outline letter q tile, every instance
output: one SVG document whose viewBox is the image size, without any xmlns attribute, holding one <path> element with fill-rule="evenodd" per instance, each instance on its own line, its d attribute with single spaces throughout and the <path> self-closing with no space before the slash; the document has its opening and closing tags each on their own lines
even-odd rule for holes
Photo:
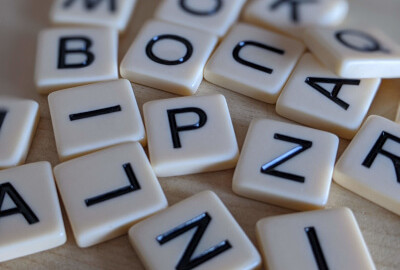
<svg viewBox="0 0 400 270">
<path fill-rule="evenodd" d="M 235 193 L 246 197 L 281 206 L 298 210 L 307 210 L 321 208 L 327 203 L 339 138 L 333 134 L 322 131 L 301 126 L 265 119 L 258 119 L 251 122 L 233 178 L 233 189 Z"/>
<path fill-rule="evenodd" d="M 203 96 L 183 97 L 152 101 L 145 103 L 143 109 L 146 128 L 148 139 L 148 146 L 151 163 L 157 176 L 163 177 L 213 171 L 233 168 L 236 164 L 238 158 L 239 152 L 235 135 L 227 104 L 224 96 L 219 94 Z"/>
<path fill-rule="evenodd" d="M 373 262 L 356 220 L 351 210 L 347 208 L 334 209 L 297 213 L 265 218 L 256 223 L 257 236 L 267 268 L 273 270 L 303 269 L 316 270 L 341 269 L 352 269 L 375 270 L 374 262 Z"/>
<path fill-rule="evenodd" d="M 131 85 L 129 81 L 121 79 L 113 81 L 93 84 L 63 90 L 51 93 L 48 97 L 50 110 L 57 149 L 60 160 L 65 160 L 110 146 L 125 142 L 136 141 L 146 144 L 144 127 Z"/>
<path fill-rule="evenodd" d="M 67 213 L 78 246 L 87 247 L 116 237 L 126 233 L 132 225 L 142 219 L 168 206 L 167 201 L 150 165 L 143 149 L 139 143 L 134 142 L 116 146 L 60 164 L 54 168 L 57 185 Z"/>
<path fill-rule="evenodd" d="M 50 163 L 46 162 L 36 162 L 0 171 L 0 224 L 0 262 L 39 252 L 60 246 L 66 242 L 66 235 L 55 184 Z"/>
<path fill-rule="evenodd" d="M 377 204 L 399 215 L 400 213 L 400 125 L 382 117 L 373 115 L 368 117 L 366 121 L 346 149 L 336 164 L 333 177 L 336 183 Z"/>
<path fill-rule="evenodd" d="M 219 269 L 242 270 L 258 269 L 261 265 L 261 258 L 254 246 L 215 193 L 208 191 L 203 191 L 178 203 L 155 215 L 133 226 L 129 231 L 129 237 L 130 241 L 146 269 L 152 270 L 195 269 Z"/>
<path fill-rule="evenodd" d="M 133 82 L 160 89 L 177 94 L 184 95 L 191 95 L 196 92 L 203 78 L 203 69 L 213 49 L 217 42 L 217 37 L 207 33 L 171 23 L 158 21 L 149 21 L 144 25 L 121 62 L 120 71 L 122 77 L 128 79 Z"/>
</svg>

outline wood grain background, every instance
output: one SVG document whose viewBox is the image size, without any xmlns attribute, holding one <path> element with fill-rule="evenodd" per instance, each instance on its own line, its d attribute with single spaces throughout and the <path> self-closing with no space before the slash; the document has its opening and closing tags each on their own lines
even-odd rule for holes
<svg viewBox="0 0 400 270">
<path fill-rule="evenodd" d="M 59 163 L 57 156 L 49 111 L 46 96 L 38 95 L 34 87 L 33 78 L 37 35 L 39 31 L 50 26 L 48 17 L 51 0 L 32 1 L 28 0 L 1 0 L 0 8 L 0 94 L 33 99 L 39 102 L 41 118 L 27 161 L 31 162 L 47 160 L 54 166 Z M 68 239 L 66 244 L 58 248 L 0 264 L 1 269 L 144 269 L 125 236 L 83 250 L 76 246 L 68 221 L 64 212 L 64 218 Z M 327 208 L 346 206 L 353 210 L 358 221 L 365 239 L 378 269 L 400 269 L 400 217 L 372 203 L 333 183 Z M 255 243 L 255 225 L 258 220 L 265 217 L 293 212 L 294 211 L 243 198 L 233 194 L 231 187 L 233 169 L 218 172 L 159 179 L 170 205 L 203 190 L 209 189 L 215 191 L 226 205 L 250 238 Z M 399 18 L 400 2 L 396 0 L 349 0 L 351 8 L 346 24 L 378 27 L 389 34 L 400 43 Z M 254 118 L 262 117 L 290 122 L 276 114 L 275 107 L 246 97 L 203 81 L 197 94 L 222 93 L 227 99 L 239 145 L 242 146 L 250 121 Z M 382 115 L 390 119 L 394 119 L 400 95 L 400 78 L 384 81 L 369 113 Z M 119 61 L 123 57 L 145 20 L 151 17 L 158 0 L 139 0 L 126 34 L 120 38 Z M 156 99 L 173 97 L 176 95 L 139 85 L 133 84 L 140 109 L 145 102 Z M 338 156 L 342 153 L 349 142 L 341 139 Z M 2 232 L 0 220 L 0 238 Z"/>
</svg>

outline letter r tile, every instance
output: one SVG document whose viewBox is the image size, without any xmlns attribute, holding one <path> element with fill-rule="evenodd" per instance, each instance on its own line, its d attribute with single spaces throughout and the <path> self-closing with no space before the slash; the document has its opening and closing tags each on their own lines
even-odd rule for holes
<svg viewBox="0 0 400 270">
<path fill-rule="evenodd" d="M 208 191 L 203 191 L 178 203 L 163 211 L 133 226 L 129 231 L 129 237 L 130 241 L 146 269 L 153 270 L 163 269 L 167 270 L 200 269 L 221 269 L 242 270 L 259 269 L 261 262 L 261 258 L 256 249 L 225 206 L 215 193 Z"/>
<path fill-rule="evenodd" d="M 267 268 L 276 270 L 299 269 L 313 269 L 317 270 L 340 269 L 353 269 L 376 270 L 373 262 L 356 220 L 351 210 L 347 208 L 333 209 L 305 212 L 265 218 L 257 222 L 256 229 L 257 233 L 257 237 Z"/>
<path fill-rule="evenodd" d="M 340 185 L 369 200 L 399 215 L 400 213 L 400 126 L 396 123 L 382 117 L 373 115 L 368 118 L 342 155 L 336 164 L 333 176 L 334 181 Z"/>
<path fill-rule="evenodd" d="M 218 94 L 216 95 L 183 97 L 152 101 L 144 104 L 143 110 L 148 140 L 148 146 L 151 163 L 156 174 L 163 177 L 180 175 L 219 170 L 233 168 L 236 164 L 239 152 L 227 104 L 224 96 Z"/>
<path fill-rule="evenodd" d="M 251 122 L 233 178 L 233 190 L 237 194 L 260 201 L 298 210 L 307 210 L 321 208 L 327 203 L 337 150 L 339 141 L 336 135 L 326 132 L 297 125 L 265 119 L 256 119 Z"/>
<path fill-rule="evenodd" d="M 134 142 L 120 145 L 65 162 L 55 167 L 54 171 L 58 188 L 66 210 L 78 246 L 87 247 L 116 237 L 126 233 L 132 225 L 142 219 L 159 211 L 167 206 L 167 201 L 142 147 L 139 143 Z"/>
</svg>

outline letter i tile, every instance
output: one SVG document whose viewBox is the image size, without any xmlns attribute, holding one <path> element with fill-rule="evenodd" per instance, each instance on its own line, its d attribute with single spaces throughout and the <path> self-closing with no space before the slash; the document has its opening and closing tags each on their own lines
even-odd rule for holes
<svg viewBox="0 0 400 270">
<path fill-rule="evenodd" d="M 400 125 L 382 117 L 373 115 L 368 118 L 340 158 L 335 167 L 334 173 L 333 177 L 336 183 L 377 204 L 399 215 L 400 213 Z"/>
<path fill-rule="evenodd" d="M 35 82 L 39 93 L 46 94 L 59 89 L 95 82 L 117 79 L 118 77 L 117 59 L 118 35 L 116 30 L 105 28 L 85 28 L 56 28 L 44 30 L 39 34 L 38 40 L 35 71 Z"/>
<path fill-rule="evenodd" d="M 375 270 L 375 267 L 355 218 L 351 210 L 347 208 L 332 209 L 298 213 L 265 218 L 257 222 L 256 228 L 257 232 L 257 237 L 267 268 L 272 270 L 303 269 L 327 270 L 330 269 L 352 269 Z"/>
<path fill-rule="evenodd" d="M 236 24 L 211 57 L 206 66 L 204 74 L 204 78 L 213 83 L 231 90 L 271 104 L 275 103 L 281 90 L 305 48 L 303 44 L 297 40 L 246 24 Z"/>
<path fill-rule="evenodd" d="M 251 122 L 233 178 L 233 189 L 235 193 L 249 198 L 298 210 L 307 210 L 321 208 L 327 203 L 339 140 L 336 135 L 322 131 L 301 126 L 265 119 L 258 119 Z"/>
<path fill-rule="evenodd" d="M 150 165 L 143 149 L 139 143 L 133 142 L 116 146 L 63 163 L 53 168 L 56 180 L 77 244 L 81 247 L 88 247 L 116 237 L 126 233 L 132 225 L 142 219 L 159 211 L 167 206 L 167 201 Z"/>
<path fill-rule="evenodd" d="M 133 226 L 129 231 L 129 237 L 130 241 L 146 268 L 150 270 L 197 269 L 219 269 L 242 270 L 259 269 L 261 262 L 261 258 L 254 246 L 215 193 L 208 191 L 203 191 L 174 205 L 167 209 Z"/>
<path fill-rule="evenodd" d="M 46 162 L 38 162 L 0 171 L 0 262 L 39 252 L 59 246 L 66 242 L 66 235 L 55 184 L 50 163 Z"/>
<path fill-rule="evenodd" d="M 152 101 L 145 103 L 143 109 L 148 141 L 149 154 L 152 166 L 157 176 L 164 177 L 220 170 L 232 168 L 235 166 L 238 158 L 239 152 L 235 135 L 227 104 L 224 95 L 217 94 L 217 95 L 183 97 Z"/>
</svg>

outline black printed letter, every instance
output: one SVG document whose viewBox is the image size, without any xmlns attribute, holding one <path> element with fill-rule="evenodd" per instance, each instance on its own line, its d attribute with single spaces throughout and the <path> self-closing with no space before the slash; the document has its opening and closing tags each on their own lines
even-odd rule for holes
<svg viewBox="0 0 400 270">
<path fill-rule="evenodd" d="M 390 51 L 384 48 L 382 48 L 378 40 L 377 40 L 372 36 L 366 33 L 356 30 L 340 30 L 335 33 L 335 36 L 337 40 L 345 46 L 349 48 L 357 51 L 366 52 L 373 52 L 380 51 L 386 53 L 390 53 Z M 353 38 L 359 39 L 363 39 L 361 40 L 365 41 L 364 44 L 357 45 L 352 42 Z"/>
<path fill-rule="evenodd" d="M 383 149 L 385 142 L 389 139 L 394 141 L 398 143 L 400 143 L 400 138 L 393 135 L 385 131 L 383 131 L 372 148 L 367 156 L 363 162 L 362 165 L 368 168 L 372 167 L 371 166 L 378 154 L 381 154 L 385 156 L 391 160 L 395 168 L 397 182 L 400 183 L 400 157 L 387 151 Z"/>
<path fill-rule="evenodd" d="M 122 110 L 120 105 L 115 105 L 117 106 L 113 106 L 95 110 L 78 113 L 69 115 L 70 121 L 74 121 L 83 119 L 97 116 L 101 115 L 108 114 L 121 111 Z"/>
<path fill-rule="evenodd" d="M 156 239 L 160 245 L 162 245 L 186 232 L 196 227 L 197 228 L 191 240 L 187 246 L 183 254 L 175 268 L 177 270 L 187 270 L 192 269 L 204 263 L 218 255 L 224 252 L 232 247 L 228 240 L 223 241 L 213 247 L 210 248 L 198 256 L 192 259 L 192 257 L 201 239 L 211 220 L 211 216 L 206 212 L 186 222 L 167 232 L 156 237 Z"/>
<path fill-rule="evenodd" d="M 326 270 L 330 269 L 328 267 L 318 239 L 315 228 L 313 227 L 306 227 L 304 229 L 307 235 L 310 244 L 319 270 Z"/>
<path fill-rule="evenodd" d="M 152 60 L 160 64 L 169 65 L 178 65 L 183 63 L 187 61 L 191 56 L 193 52 L 193 47 L 189 40 L 186 39 L 177 35 L 165 34 L 166 35 L 161 35 L 153 37 L 148 43 L 146 47 L 146 55 Z M 186 48 L 186 54 L 182 57 L 176 60 L 166 60 L 161 58 L 157 56 L 153 53 L 153 46 L 159 41 L 163 40 L 164 39 L 169 39 L 177 41 L 182 43 Z"/>
<path fill-rule="evenodd" d="M 271 51 L 278 54 L 283 55 L 284 51 L 264 44 L 254 41 L 240 41 L 235 47 L 232 53 L 233 54 L 233 58 L 238 62 L 242 64 L 258 70 L 272 75 L 273 69 L 256 64 L 248 61 L 239 56 L 240 51 L 246 46 L 254 46 L 263 49 Z"/>
<path fill-rule="evenodd" d="M 189 7 L 186 2 L 188 2 L 185 0 L 180 0 L 180 5 L 183 10 L 194 15 L 201 16 L 208 16 L 216 13 L 221 9 L 222 5 L 222 0 L 215 0 L 215 5 L 212 9 L 203 11 L 201 10 L 196 10 L 192 8 Z"/>
<path fill-rule="evenodd" d="M 19 194 L 11 183 L 7 182 L 0 185 L 0 218 L 3 217 L 12 215 L 17 214 L 22 214 L 26 220 L 29 224 L 33 224 L 39 222 L 39 220 L 37 217 L 28 205 Z M 1 211 L 4 200 L 6 193 L 9 196 L 16 206 L 15 208 L 5 209 L 7 210 L 2 210 Z"/>
<path fill-rule="evenodd" d="M 188 108 L 174 109 L 167 110 L 172 139 L 174 148 L 181 148 L 181 144 L 179 136 L 179 132 L 192 130 L 200 128 L 205 125 L 205 124 L 207 120 L 207 115 L 202 109 L 193 107 L 186 107 Z M 181 114 L 184 113 L 194 113 L 198 115 L 199 119 L 199 121 L 191 125 L 179 126 L 177 125 L 176 118 L 176 114 Z"/>
<path fill-rule="evenodd" d="M 78 68 L 82 68 L 88 66 L 93 62 L 95 58 L 92 52 L 89 51 L 90 46 L 91 48 L 92 43 L 90 39 L 86 37 L 80 36 L 72 36 L 68 37 L 64 37 L 60 38 L 59 47 L 58 69 Z M 68 54 L 80 54 L 85 56 L 86 60 L 79 63 L 67 63 L 66 59 Z M 68 42 L 79 42 L 83 44 L 76 48 L 68 48 Z"/>
<path fill-rule="evenodd" d="M 272 4 L 271 3 L 270 10 L 276 10 L 280 6 L 283 4 L 287 4 L 291 5 L 291 18 L 293 22 L 297 23 L 299 20 L 298 8 L 299 4 L 308 3 L 314 3 L 317 1 L 315 0 L 277 0 L 277 1 Z"/>
<path fill-rule="evenodd" d="M 2 109 L 0 109 L 0 131 L 3 124 L 5 118 L 7 114 L 7 111 Z"/>
<path fill-rule="evenodd" d="M 135 175 L 130 163 L 123 164 L 123 168 L 126 174 L 130 184 L 126 186 L 120 188 L 107 193 L 90 198 L 85 200 L 87 207 L 91 206 L 95 204 L 103 202 L 126 194 L 138 190 L 142 189 L 141 188 Z"/>
<path fill-rule="evenodd" d="M 352 79 L 341 79 L 327 78 L 307 77 L 305 81 L 306 83 L 334 102 L 345 110 L 347 110 L 349 106 L 349 104 L 337 97 L 343 85 L 358 85 L 360 84 L 360 80 Z M 319 83 L 324 83 L 335 84 L 335 85 L 332 91 L 330 92 L 325 89 L 318 84 Z"/>
<path fill-rule="evenodd" d="M 261 167 L 261 173 L 272 175 L 278 177 L 285 178 L 294 181 L 304 183 L 305 181 L 305 177 L 289 173 L 279 171 L 275 170 L 276 167 L 294 157 L 308 149 L 312 147 L 312 142 L 310 141 L 299 139 L 284 135 L 276 133 L 273 138 L 280 140 L 292 143 L 300 144 L 298 146 L 269 162 L 265 164 Z"/>
<path fill-rule="evenodd" d="M 90 11 L 91 10 L 97 7 L 103 0 L 83 0 L 83 1 L 85 4 L 85 8 Z M 111 12 L 115 12 L 116 10 L 116 1 L 114 0 L 109 0 L 109 9 Z M 63 5 L 64 8 L 68 8 L 76 1 L 74 0 L 66 0 Z"/>
</svg>

